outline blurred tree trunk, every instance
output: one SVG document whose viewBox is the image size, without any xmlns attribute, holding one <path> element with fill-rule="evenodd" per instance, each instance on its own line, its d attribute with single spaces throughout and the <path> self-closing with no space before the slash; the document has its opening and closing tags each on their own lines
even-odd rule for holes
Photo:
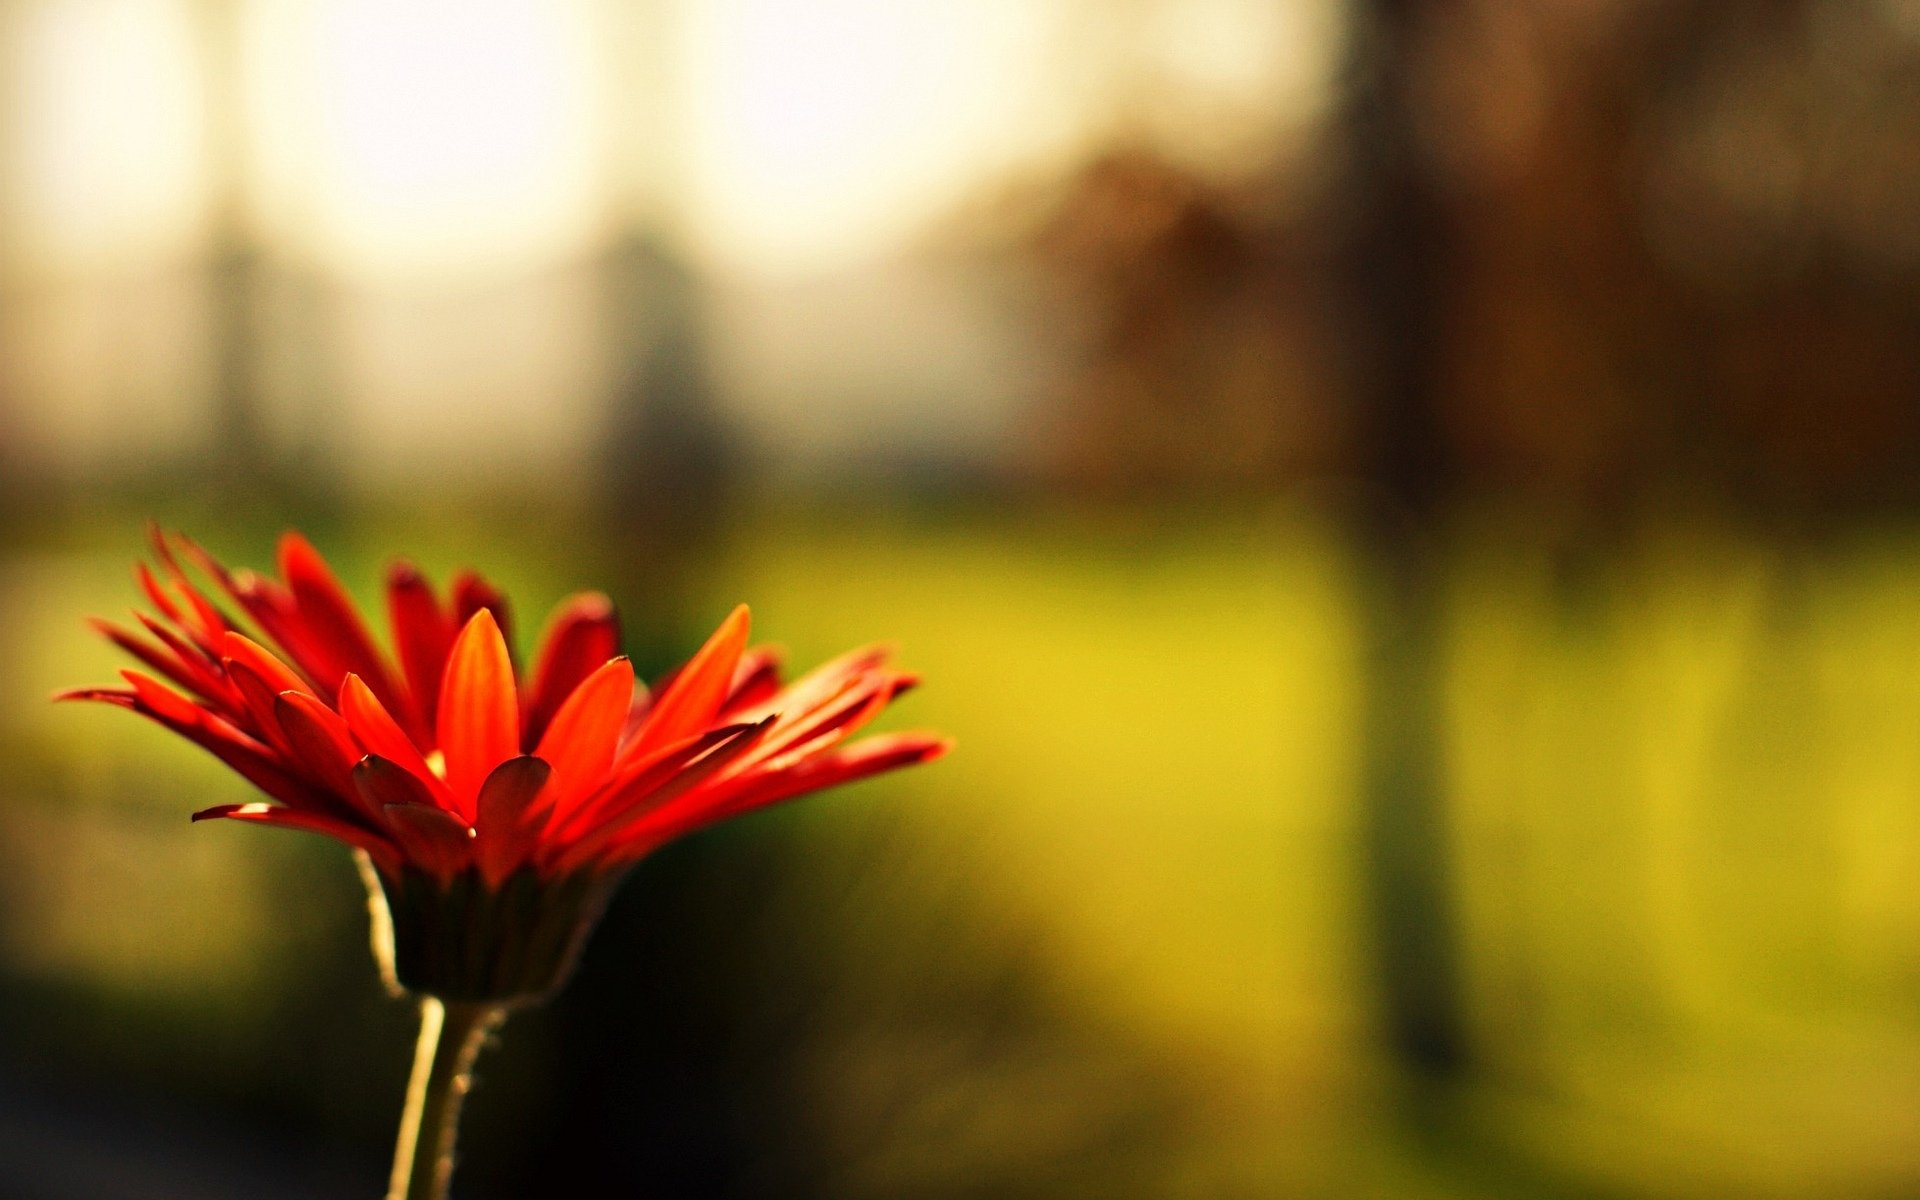
<svg viewBox="0 0 1920 1200">
<path fill-rule="evenodd" d="M 677 238 L 682 134 L 673 49 L 682 6 L 660 0 L 600 9 L 618 63 L 614 178 L 609 188 L 612 231 L 593 265 L 607 382 L 595 461 L 594 540 L 610 558 L 604 576 L 623 617 L 623 644 L 642 679 L 651 681 L 683 661 L 725 614 L 709 610 L 703 581 L 724 533 L 731 472 L 727 430 L 717 414 L 708 360 L 706 280 Z M 564 1165 L 582 1194 L 626 1194 L 640 1181 L 656 1200 L 750 1195 L 766 1131 L 748 1126 L 751 1098 L 775 1092 L 766 1063 L 735 1065 L 747 1023 L 741 980 L 765 935 L 765 917 L 751 901 L 766 885 L 757 868 L 724 844 L 704 837 L 649 858 L 610 905 L 576 981 L 556 1003 L 555 1052 L 566 1091 L 550 1114 L 547 1144 L 527 1165 L 534 1192 L 548 1185 L 555 1164 Z M 724 937 L 711 937 L 707 914 L 736 889 L 748 897 Z"/>
<path fill-rule="evenodd" d="M 212 373 L 211 430 L 204 452 L 210 460 L 205 478 L 222 488 L 259 486 L 271 476 L 267 437 L 261 410 L 261 311 L 264 298 L 265 259 L 248 214 L 243 5 L 237 0 L 202 0 L 197 7 L 200 40 L 205 53 L 207 158 L 209 163 L 208 334 Z"/>
<path fill-rule="evenodd" d="M 1446 0 L 1368 0 L 1356 8 L 1346 115 L 1352 205 L 1344 284 L 1350 289 L 1363 469 L 1370 491 L 1358 533 L 1365 566 L 1362 850 L 1382 1032 L 1398 1061 L 1420 1078 L 1444 1082 L 1467 1069 L 1468 1049 L 1463 1019 L 1441 756 L 1443 641 L 1442 563 L 1437 545 L 1452 486 L 1440 409 L 1441 308 L 1447 262 L 1444 212 L 1421 147 L 1415 68 L 1422 24 L 1445 17 Z"/>
<path fill-rule="evenodd" d="M 748 1099 L 777 1091 L 766 1062 L 735 1065 L 750 995 L 741 983 L 767 934 L 765 914 L 751 899 L 768 886 L 766 863 L 748 863 L 727 846 L 702 837 L 649 858 L 609 906 L 576 981 L 556 1004 L 555 1052 L 566 1088 L 550 1120 L 549 1143 L 526 1167 L 540 1177 L 562 1162 L 584 1194 L 620 1194 L 642 1181 L 656 1199 L 749 1196 L 766 1132 L 747 1125 Z M 623 643 L 642 679 L 652 680 L 679 664 L 725 614 L 705 610 L 702 580 L 724 531 L 727 470 L 723 430 L 714 416 L 705 350 L 703 290 L 697 276 L 654 230 L 638 219 L 606 248 L 598 266 L 610 382 L 600 448 L 594 538 L 610 557 L 605 577 L 623 616 Z M 733 891 L 748 896 L 725 936 L 712 937 L 704 914 Z"/>
<path fill-rule="evenodd" d="M 596 263 L 608 381 L 598 459 L 598 508 L 616 552 L 616 583 L 633 585 L 626 610 L 639 618 L 627 632 L 629 640 L 646 630 L 652 642 L 628 646 L 642 670 L 672 666 L 695 639 L 707 634 L 720 614 L 688 612 L 694 574 L 709 559 L 719 538 L 731 477 L 728 433 L 716 410 L 706 342 L 708 287 L 703 271 L 684 248 L 688 150 L 681 46 L 686 9 L 678 0 L 603 1 L 601 16 L 621 92 L 610 115 L 611 168 L 607 192 L 612 231 Z"/>
<path fill-rule="evenodd" d="M 699 276 L 657 232 L 635 224 L 606 249 L 600 268 L 611 382 L 600 469 L 602 504 L 624 560 L 639 572 L 648 626 L 671 639 L 690 632 L 702 637 L 718 615 L 683 612 L 691 571 L 707 557 L 720 535 L 730 474 L 725 430 L 715 411 L 707 361 L 704 288 Z M 634 647 L 657 655 L 670 647 Z"/>
</svg>

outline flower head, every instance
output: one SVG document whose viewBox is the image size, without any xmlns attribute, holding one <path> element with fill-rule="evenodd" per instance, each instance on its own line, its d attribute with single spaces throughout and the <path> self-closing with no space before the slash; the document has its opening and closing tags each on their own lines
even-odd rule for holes
<svg viewBox="0 0 1920 1200">
<path fill-rule="evenodd" d="M 278 579 L 228 569 L 192 541 L 154 531 L 155 563 L 135 570 L 152 610 L 133 613 L 139 628 L 99 621 L 98 630 L 150 669 L 122 671 L 126 686 L 64 693 L 132 709 L 211 751 L 272 801 L 214 807 L 194 814 L 318 832 L 361 850 L 391 911 L 399 983 L 435 994 L 511 995 L 544 991 L 560 979 L 593 912 L 620 871 L 662 844 L 718 821 L 840 783 L 941 756 L 950 743 L 925 732 L 847 739 L 916 682 L 877 648 L 854 651 L 784 685 L 776 652 L 748 646 L 748 610 L 738 607 L 686 664 L 649 690 L 620 653 L 616 616 L 604 595 L 573 596 L 554 613 L 529 671 L 520 669 L 508 644 L 506 598 L 477 574 L 458 575 L 444 598 L 410 565 L 393 566 L 386 583 L 392 654 L 385 653 L 323 557 L 297 532 L 281 539 Z M 533 965 L 514 966 L 515 949 Z"/>
</svg>

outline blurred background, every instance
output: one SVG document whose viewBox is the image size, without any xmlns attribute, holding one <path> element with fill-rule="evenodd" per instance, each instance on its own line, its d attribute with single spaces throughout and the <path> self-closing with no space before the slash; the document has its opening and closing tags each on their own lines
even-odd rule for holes
<svg viewBox="0 0 1920 1200">
<path fill-rule="evenodd" d="M 119 661 L 80 621 L 125 610 L 147 518 L 186 529 L 233 562 L 267 565 L 280 528 L 304 527 L 366 601 L 391 557 L 484 569 L 509 586 L 526 631 L 569 590 L 611 590 L 645 674 L 667 669 L 740 599 L 799 665 L 884 637 L 928 680 L 888 721 L 957 735 L 952 759 L 699 835 L 636 871 L 559 1003 L 511 1022 L 471 1101 L 459 1196 L 814 1197 L 1897 1197 L 1920 1192 L 1920 5 L 1891 0 L 17 0 L 0 7 L 0 928 L 0 1194 L 22 1200 L 374 1196 L 384 1180 L 414 1017 L 378 991 L 352 866 L 332 842 L 185 819 L 246 789 L 195 751 L 120 712 L 48 705 L 53 688 L 110 680 Z"/>
</svg>

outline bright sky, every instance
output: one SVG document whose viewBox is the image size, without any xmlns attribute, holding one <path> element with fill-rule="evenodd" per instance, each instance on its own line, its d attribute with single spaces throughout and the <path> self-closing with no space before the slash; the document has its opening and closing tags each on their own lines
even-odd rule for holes
<svg viewBox="0 0 1920 1200">
<path fill-rule="evenodd" d="M 1183 127 L 1198 152 L 1232 153 L 1231 132 L 1296 121 L 1318 101 L 1331 51 L 1329 0 L 665 0 L 652 28 L 616 19 L 622 0 L 253 0 L 238 7 L 249 204 L 270 239 L 350 273 L 392 276 L 493 274 L 561 258 L 591 245 L 613 221 L 611 180 L 635 177 L 695 249 L 724 270 L 778 275 L 832 268 L 889 250 L 996 175 L 1058 154 L 1118 117 Z M 208 201 L 207 50 L 194 22 L 211 7 L 192 0 L 36 0 L 13 16 L 18 160 L 22 237 L 31 258 L 69 267 L 192 247 Z"/>
<path fill-rule="evenodd" d="M 856 347 L 805 292 L 809 280 L 856 277 L 978 194 L 1123 128 L 1156 133 L 1170 152 L 1229 168 L 1311 120 L 1336 50 L 1337 0 L 230 0 L 27 0 L 0 18 L 0 249 L 31 298 L 8 316 L 16 392 L 37 414 L 19 436 L 50 454 L 141 459 L 171 440 L 191 444 L 207 384 L 204 293 L 193 283 L 223 194 L 280 261 L 311 264 L 354 298 L 335 327 L 339 399 L 362 461 L 403 453 L 420 435 L 468 438 L 460 453 L 566 462 L 583 423 L 564 418 L 592 402 L 596 311 L 552 284 L 556 268 L 582 263 L 641 212 L 736 295 L 775 296 L 714 333 L 767 380 L 814 380 L 812 396 L 852 396 L 849 369 L 868 381 L 869 405 L 896 404 L 900 368 L 879 343 Z M 909 349 L 916 364 L 978 358 L 935 297 L 919 315 L 880 304 L 880 321 L 921 332 Z M 848 428 L 930 427 L 923 413 L 844 413 Z M 838 435 L 809 398 L 803 424 L 829 441 Z M 747 396 L 766 425 L 786 398 Z M 809 334 L 780 340 L 781 321 Z"/>
<path fill-rule="evenodd" d="M 11 125 L 0 142 L 17 157 L 0 172 L 13 196 L 19 226 L 10 238 L 37 259 L 83 269 L 180 250 L 191 240 L 204 200 L 205 150 L 199 119 L 202 101 L 191 29 L 180 6 L 167 0 L 38 0 L 8 13 L 10 102 L 4 107 Z"/>
</svg>

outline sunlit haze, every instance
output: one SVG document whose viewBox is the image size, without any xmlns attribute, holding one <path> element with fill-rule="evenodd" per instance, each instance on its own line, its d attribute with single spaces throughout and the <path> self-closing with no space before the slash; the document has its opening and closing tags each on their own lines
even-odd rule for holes
<svg viewBox="0 0 1920 1200">
<path fill-rule="evenodd" d="M 620 26 L 595 0 L 497 0 L 475 5 L 442 0 L 263 0 L 234 9 L 229 30 L 183 0 L 43 0 L 21 12 L 16 114 L 27 241 L 39 256 L 92 262 L 176 247 L 197 227 L 211 169 L 200 118 L 210 85 L 205 71 L 232 72 L 247 105 L 235 171 L 252 217 L 280 251 L 353 274 L 385 278 L 460 277 L 526 268 L 585 252 L 622 214 L 607 211 L 611 131 L 623 106 L 663 105 L 643 123 L 663 135 L 669 221 L 717 265 L 753 276 L 832 269 L 895 248 L 998 176 L 1038 169 L 1118 120 L 1154 119 L 1134 102 L 1141 80 L 1171 83 L 1210 120 L 1202 151 L 1231 149 L 1235 132 L 1287 124 L 1318 104 L 1330 42 L 1323 5 L 1273 7 L 1236 1 L 1142 7 L 1118 32 L 1071 4 L 1036 5 L 1007 0 L 935 0 L 907 6 L 878 0 L 703 0 L 661 7 L 667 53 L 640 56 L 665 74 L 642 80 L 600 43 Z"/>
</svg>

